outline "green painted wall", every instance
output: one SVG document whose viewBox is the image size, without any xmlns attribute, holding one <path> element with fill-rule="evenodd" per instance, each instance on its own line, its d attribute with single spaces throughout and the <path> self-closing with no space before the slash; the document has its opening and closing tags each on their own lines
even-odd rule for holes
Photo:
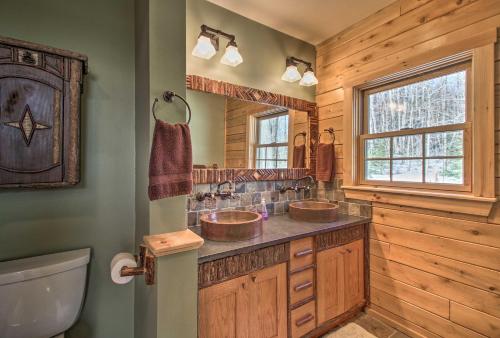
<svg viewBox="0 0 500 338">
<path fill-rule="evenodd" d="M 273 92 L 314 101 L 315 87 L 302 87 L 296 83 L 290 84 L 280 79 L 285 67 L 286 56 L 292 56 L 299 57 L 311 62 L 315 63 L 315 49 L 313 45 L 289 36 L 204 0 L 187 0 L 187 20 L 186 41 L 187 73 L 247 86 Z M 220 39 L 220 50 L 212 59 L 206 60 L 192 56 L 191 52 L 196 42 L 202 23 L 235 35 L 239 50 L 243 57 L 244 62 L 235 68 L 224 65 L 219 62 L 227 43 L 225 39 Z"/>
<path fill-rule="evenodd" d="M 137 245 L 141 240 L 143 235 L 178 231 L 186 228 L 186 197 L 182 196 L 151 202 L 147 199 L 147 167 L 154 124 L 154 119 L 149 112 L 155 97 L 161 97 L 162 91 L 171 90 L 183 96 L 186 95 L 185 81 L 186 59 L 184 54 L 186 29 L 185 0 L 136 0 L 136 45 L 141 47 L 137 50 L 136 79 L 136 109 L 136 239 Z M 156 282 L 155 286 L 145 286 L 143 280 L 136 280 L 135 297 L 135 338 L 195 338 L 197 334 L 197 251 L 187 252 L 158 258 Z M 183 122 L 186 118 L 186 110 L 180 99 L 171 104 L 162 102 L 158 105 L 157 116 L 171 123 Z"/>
<path fill-rule="evenodd" d="M 217 163 L 220 167 L 224 167 L 224 148 L 225 104 L 225 98 L 224 96 L 194 91 L 187 91 L 187 98 L 193 113 L 193 117 L 190 124 L 192 132 L 193 154 L 193 160 L 195 164 L 203 164 L 207 165 Z"/>
<path fill-rule="evenodd" d="M 29 191 L 12 190 L 0 192 L 0 260 L 4 260 L 85 247 L 92 247 L 92 256 L 87 296 L 80 320 L 66 337 L 133 338 L 134 324 L 134 283 L 123 286 L 114 285 L 109 278 L 109 263 L 115 253 L 123 251 L 133 251 L 134 245 L 134 6 L 133 0 L 88 0 L 84 1 L 68 0 L 1 0 L 0 5 L 0 35 L 7 36 L 77 51 L 88 55 L 90 71 L 85 80 L 82 109 L 82 182 L 77 187 L 64 189 Z"/>
</svg>

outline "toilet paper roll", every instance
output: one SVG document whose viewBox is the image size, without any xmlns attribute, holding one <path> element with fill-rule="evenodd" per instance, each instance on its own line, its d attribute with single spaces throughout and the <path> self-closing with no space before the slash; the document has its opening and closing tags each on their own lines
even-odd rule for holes
<svg viewBox="0 0 500 338">
<path fill-rule="evenodd" d="M 137 263 L 133 255 L 128 253 L 117 253 L 113 258 L 111 262 L 111 278 L 114 283 L 119 284 L 124 284 L 128 283 L 132 280 L 134 276 L 126 276 L 124 277 L 120 276 L 120 271 L 124 266 L 131 267 L 137 267 Z"/>
</svg>

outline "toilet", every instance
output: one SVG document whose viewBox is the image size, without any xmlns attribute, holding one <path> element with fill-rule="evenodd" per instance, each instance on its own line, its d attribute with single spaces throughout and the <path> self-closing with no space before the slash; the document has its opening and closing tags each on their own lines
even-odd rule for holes
<svg viewBox="0 0 500 338">
<path fill-rule="evenodd" d="M 0 338 L 38 338 L 63 337 L 65 332 L 74 324 L 79 316 L 83 303 L 86 283 L 87 267 L 90 257 L 90 249 L 88 248 L 15 260 L 0 262 Z"/>
</svg>

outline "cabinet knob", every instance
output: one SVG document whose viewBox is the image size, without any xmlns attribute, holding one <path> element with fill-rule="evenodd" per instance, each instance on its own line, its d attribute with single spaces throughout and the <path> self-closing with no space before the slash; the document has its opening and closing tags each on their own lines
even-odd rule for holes
<svg viewBox="0 0 500 338">
<path fill-rule="evenodd" d="M 256 276 L 251 276 L 252 281 L 255 282 L 256 280 Z"/>
<path fill-rule="evenodd" d="M 246 284 L 244 283 L 242 283 L 241 286 L 243 289 L 246 289 Z"/>
</svg>

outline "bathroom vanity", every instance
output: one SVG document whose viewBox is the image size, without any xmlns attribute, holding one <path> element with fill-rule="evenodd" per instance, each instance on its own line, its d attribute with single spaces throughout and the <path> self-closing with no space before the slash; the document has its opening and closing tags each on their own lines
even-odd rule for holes
<svg viewBox="0 0 500 338">
<path fill-rule="evenodd" d="M 365 305 L 368 298 L 367 277 L 368 269 L 367 218 L 344 215 L 339 215 L 338 220 L 330 223 L 312 223 L 290 219 L 288 215 L 270 217 L 265 223 L 262 236 L 249 240 L 237 242 L 221 242 L 207 241 L 199 250 L 199 312 L 198 319 L 199 337 L 317 337 L 357 314 Z M 199 228 L 193 227 L 193 231 L 199 232 Z"/>
</svg>

